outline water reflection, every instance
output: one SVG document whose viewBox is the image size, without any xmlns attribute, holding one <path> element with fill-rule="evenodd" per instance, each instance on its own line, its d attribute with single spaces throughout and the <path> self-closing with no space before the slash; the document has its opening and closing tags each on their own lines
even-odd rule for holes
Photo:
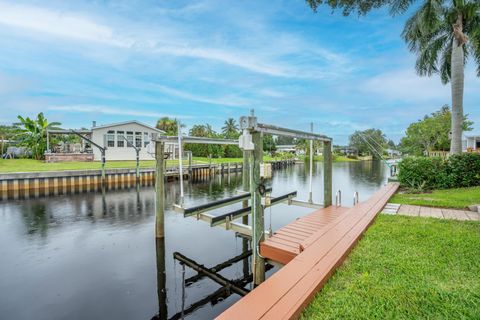
<svg viewBox="0 0 480 320">
<path fill-rule="evenodd" d="M 191 218 L 186 219 L 169 209 L 180 195 L 178 183 L 172 182 L 166 185 L 165 241 L 154 240 L 154 191 L 152 187 L 141 187 L 36 199 L 0 202 L 0 319 L 151 319 L 154 314 L 158 319 L 178 318 L 179 314 L 192 319 L 211 319 L 239 299 L 239 295 L 226 292 L 224 287 L 188 268 L 183 276 L 183 268 L 173 258 L 174 252 L 180 252 L 187 257 L 212 268 L 249 251 L 248 240 L 236 237 L 234 233 L 220 228 L 212 228 L 204 222 Z M 361 200 L 367 198 L 386 182 L 386 168 L 379 162 L 334 163 L 333 177 L 334 191 L 341 189 L 344 195 L 344 205 L 351 205 L 351 193 L 359 191 Z M 231 174 L 185 184 L 185 206 L 189 207 L 235 194 L 241 186 L 241 174 Z M 275 172 L 271 184 L 274 196 L 297 190 L 299 199 L 306 200 L 308 195 L 308 165 L 296 165 Z M 281 204 L 266 211 L 265 221 L 268 225 L 271 218 L 273 231 L 311 210 Z M 245 258 L 217 271 L 224 277 L 248 289 L 250 276 L 249 258 Z M 323 202 L 323 170 L 320 162 L 314 166 L 314 202 Z M 240 207 L 240 203 L 229 207 L 216 210 L 215 215 Z"/>
</svg>

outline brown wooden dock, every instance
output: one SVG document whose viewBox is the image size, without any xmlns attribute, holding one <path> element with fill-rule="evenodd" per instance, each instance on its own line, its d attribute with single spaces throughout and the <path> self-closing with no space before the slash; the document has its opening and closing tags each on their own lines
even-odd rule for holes
<svg viewBox="0 0 480 320">
<path fill-rule="evenodd" d="M 301 252 L 304 251 L 306 243 L 311 236 L 346 212 L 349 208 L 343 207 L 330 206 L 330 207 L 320 209 L 303 217 L 298 218 L 293 222 L 285 226 L 274 232 L 273 236 L 266 239 L 260 246 L 260 254 L 266 258 L 285 265 L 289 262 Z"/>
<path fill-rule="evenodd" d="M 238 319 L 296 319 L 330 277 L 338 266 L 343 262 L 352 248 L 398 188 L 398 183 L 389 183 L 366 201 L 360 203 L 349 209 L 330 207 L 324 210 L 317 211 L 292 223 L 295 228 L 286 229 L 289 225 L 281 229 L 272 237 L 262 245 L 263 254 L 270 254 L 272 258 L 289 262 L 277 272 L 259 286 L 220 315 L 217 319 L 227 320 Z M 319 218 L 315 215 L 321 215 L 321 211 L 325 217 L 317 227 L 313 225 Z M 296 229 L 306 230 L 308 226 L 309 230 L 299 234 Z"/>
</svg>

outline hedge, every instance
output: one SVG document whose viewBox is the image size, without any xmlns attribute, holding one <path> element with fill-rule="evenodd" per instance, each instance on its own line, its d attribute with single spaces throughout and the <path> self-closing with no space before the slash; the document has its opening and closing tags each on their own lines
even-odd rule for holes
<svg viewBox="0 0 480 320">
<path fill-rule="evenodd" d="M 408 157 L 403 159 L 399 164 L 399 169 L 398 178 L 402 186 L 410 188 L 421 189 L 441 189 L 480 186 L 480 154 L 476 153 L 465 153 L 458 155 L 451 155 L 447 160 L 437 157 Z"/>
</svg>

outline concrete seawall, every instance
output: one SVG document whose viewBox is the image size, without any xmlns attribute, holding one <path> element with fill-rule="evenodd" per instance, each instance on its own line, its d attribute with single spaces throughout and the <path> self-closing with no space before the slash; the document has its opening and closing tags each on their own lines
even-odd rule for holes
<svg viewBox="0 0 480 320">
<path fill-rule="evenodd" d="M 96 191 L 102 191 L 102 170 L 71 170 L 65 171 L 25 172 L 0 174 L 0 200 L 36 198 L 53 195 L 62 195 Z M 183 173 L 184 179 L 201 180 L 208 179 L 213 176 L 219 174 L 228 174 L 242 171 L 242 163 L 225 163 L 208 165 L 210 164 L 195 165 L 184 168 Z M 106 172 L 104 188 L 108 190 L 127 188 L 136 186 L 137 182 L 136 173 L 135 169 L 108 169 Z M 144 186 L 153 185 L 155 180 L 155 168 L 145 168 L 140 170 L 139 184 Z M 180 178 L 178 168 L 167 168 L 165 174 L 166 180 L 171 180 Z M 271 162 L 273 170 L 278 169 L 294 164 L 290 159 L 286 161 L 277 161 Z"/>
</svg>

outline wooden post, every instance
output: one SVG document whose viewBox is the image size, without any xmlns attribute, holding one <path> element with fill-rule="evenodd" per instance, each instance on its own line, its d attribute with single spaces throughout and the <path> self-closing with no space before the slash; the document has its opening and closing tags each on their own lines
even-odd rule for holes
<svg viewBox="0 0 480 320">
<path fill-rule="evenodd" d="M 332 152 L 331 148 L 332 144 L 331 141 L 323 141 L 323 156 L 324 160 L 323 164 L 324 168 L 324 206 L 327 207 L 332 205 Z"/>
<path fill-rule="evenodd" d="M 156 166 L 156 178 L 155 185 L 156 195 L 155 199 L 156 219 L 156 238 L 164 238 L 164 205 L 165 201 L 164 178 L 164 143 L 157 141 L 155 144 Z"/>
<path fill-rule="evenodd" d="M 139 156 L 140 149 L 138 148 L 135 149 L 136 153 L 136 182 L 139 183 L 140 181 L 140 154 Z"/>
<path fill-rule="evenodd" d="M 209 154 L 208 159 L 209 159 L 209 163 L 208 174 L 211 178 L 212 174 L 212 156 L 213 155 Z"/>
<path fill-rule="evenodd" d="M 105 170 L 105 165 L 106 159 L 105 154 L 105 150 L 101 150 L 101 170 L 102 170 L 101 174 L 102 180 L 102 184 L 106 183 L 105 182 L 106 175 Z"/>
<path fill-rule="evenodd" d="M 312 189 L 313 171 L 313 159 L 314 155 L 313 150 L 313 140 L 310 140 L 310 143 L 309 148 L 310 146 L 309 155 L 310 159 L 309 160 L 309 167 L 310 165 L 309 172 L 309 196 L 308 201 L 309 203 L 313 203 L 312 193 Z M 310 126 L 311 131 L 313 134 L 313 123 L 311 123 Z"/>
<path fill-rule="evenodd" d="M 192 173 L 193 164 L 192 161 L 193 163 L 192 155 L 192 151 L 188 151 L 188 156 L 189 176 L 191 179 Z"/>
<path fill-rule="evenodd" d="M 255 286 L 261 284 L 265 279 L 265 261 L 259 254 L 259 243 L 264 240 L 264 220 L 263 207 L 261 203 L 261 196 L 259 191 L 260 179 L 260 166 L 263 161 L 263 144 L 261 134 L 260 132 L 252 132 L 252 141 L 254 145 L 254 151 L 250 153 L 250 160 L 249 162 L 252 167 L 250 169 L 250 184 L 252 215 L 252 249 L 253 255 L 252 262 L 252 270 Z"/>
</svg>

